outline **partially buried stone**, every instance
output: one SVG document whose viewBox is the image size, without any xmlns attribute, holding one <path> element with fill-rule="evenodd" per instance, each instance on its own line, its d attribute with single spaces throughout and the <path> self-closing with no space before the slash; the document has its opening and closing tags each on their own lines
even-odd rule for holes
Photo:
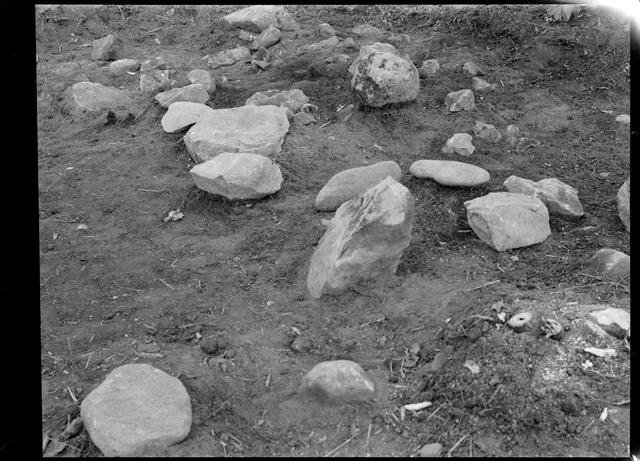
<svg viewBox="0 0 640 461">
<path fill-rule="evenodd" d="M 511 317 L 507 323 L 513 330 L 517 332 L 521 332 L 528 328 L 528 326 L 532 318 L 532 314 L 528 312 L 521 312 L 516 314 Z"/>
<path fill-rule="evenodd" d="M 478 66 L 474 63 L 470 61 L 464 64 L 462 68 L 464 70 L 473 76 L 480 75 L 484 75 L 484 73 L 479 66 Z"/>
<path fill-rule="evenodd" d="M 495 84 L 491 84 L 484 80 L 478 77 L 473 77 L 472 80 L 472 88 L 474 91 L 481 92 L 488 92 L 493 90 L 497 87 L 496 86 Z"/>
<path fill-rule="evenodd" d="M 308 113 L 304 112 L 299 112 L 293 116 L 293 120 L 294 124 L 299 125 L 307 125 L 316 122 L 316 120 L 314 116 Z"/>
<path fill-rule="evenodd" d="M 626 114 L 620 114 L 615 118 L 615 122 L 617 122 L 626 125 L 630 125 L 630 115 Z"/>
<path fill-rule="evenodd" d="M 257 49 L 257 51 L 253 54 L 252 58 L 255 60 L 262 61 L 267 61 L 271 58 L 271 54 L 265 47 L 261 47 Z"/>
<path fill-rule="evenodd" d="M 299 391 L 301 395 L 310 396 L 323 401 L 367 401 L 376 397 L 376 388 L 375 383 L 357 363 L 346 360 L 336 360 L 319 363 L 305 375 L 301 383 Z"/>
<path fill-rule="evenodd" d="M 91 60 L 112 60 L 116 59 L 121 48 L 121 41 L 116 35 L 110 34 L 100 39 L 92 41 L 92 49 Z"/>
<path fill-rule="evenodd" d="M 157 57 L 148 59 L 142 62 L 140 66 L 140 71 L 141 73 L 156 69 L 161 70 L 167 70 L 167 65 L 164 59 L 160 56 Z"/>
<path fill-rule="evenodd" d="M 506 127 L 505 132 L 505 137 L 515 137 L 519 136 L 520 132 L 520 131 L 516 125 L 512 124 L 511 124 Z"/>
<path fill-rule="evenodd" d="M 445 104 L 450 112 L 456 112 L 462 110 L 471 110 L 475 108 L 474 95 L 472 91 L 468 89 L 464 89 L 458 91 L 452 92 L 448 94 L 445 99 Z"/>
<path fill-rule="evenodd" d="M 109 71 L 112 75 L 116 75 L 116 76 L 125 74 L 127 72 L 133 72 L 137 71 L 140 67 L 140 62 L 135 59 L 120 59 L 111 63 L 109 67 Z"/>
<path fill-rule="evenodd" d="M 246 100 L 245 105 L 254 105 L 258 106 L 271 105 L 285 107 L 294 112 L 299 111 L 304 104 L 308 103 L 309 99 L 302 90 L 297 89 L 283 91 L 277 90 L 269 90 L 256 93 Z"/>
<path fill-rule="evenodd" d="M 214 93 L 216 87 L 214 79 L 208 71 L 203 69 L 194 69 L 187 74 L 187 77 L 192 84 L 201 84 L 210 95 Z"/>
<path fill-rule="evenodd" d="M 347 77 L 350 60 L 349 56 L 342 54 L 337 54 L 324 58 L 318 59 L 312 62 L 309 68 L 309 77 L 326 77 L 330 78 Z"/>
<path fill-rule="evenodd" d="M 161 121 L 162 128 L 165 132 L 172 133 L 179 130 L 196 123 L 207 114 L 213 111 L 211 107 L 198 103 L 181 101 L 172 103 L 163 117 Z"/>
<path fill-rule="evenodd" d="M 337 46 L 340 40 L 335 36 L 330 37 L 330 38 L 308 45 L 307 48 L 308 51 L 316 51 L 325 50 L 331 49 Z"/>
<path fill-rule="evenodd" d="M 240 29 L 239 28 L 237 36 L 240 40 L 247 41 L 252 41 L 254 40 L 256 36 L 247 31 Z"/>
<path fill-rule="evenodd" d="M 414 177 L 432 179 L 441 185 L 457 187 L 475 187 L 487 183 L 490 179 L 490 173 L 478 166 L 466 163 L 454 161 L 436 160 L 420 160 L 413 163 L 410 168 L 410 172 Z"/>
<path fill-rule="evenodd" d="M 508 192 L 519 193 L 528 195 L 539 198 L 547 206 L 550 213 L 566 217 L 572 219 L 578 219 L 584 215 L 584 211 L 577 194 L 577 190 L 555 178 L 548 178 L 535 182 L 527 179 L 512 175 L 505 180 L 503 185 Z"/>
<path fill-rule="evenodd" d="M 126 92 L 118 89 L 91 82 L 78 82 L 66 90 L 63 97 L 62 106 L 63 111 L 75 117 L 87 115 L 100 115 L 107 111 L 115 111 L 125 113 L 132 113 L 134 106 L 134 102 Z"/>
<path fill-rule="evenodd" d="M 446 142 L 442 149 L 442 153 L 448 154 L 457 153 L 464 156 L 468 156 L 472 155 L 475 150 L 475 147 L 472 143 L 472 136 L 466 133 L 456 133 L 450 138 Z"/>
<path fill-rule="evenodd" d="M 362 39 L 368 40 L 374 42 L 381 40 L 384 36 L 384 32 L 377 28 L 373 26 L 366 24 L 362 24 L 357 26 L 352 29 L 352 34 Z"/>
<path fill-rule="evenodd" d="M 140 89 L 146 93 L 154 94 L 160 91 L 168 90 L 171 86 L 171 81 L 168 75 L 168 70 L 153 69 L 145 72 L 140 72 Z"/>
<path fill-rule="evenodd" d="M 628 232 L 630 232 L 630 219 L 631 221 L 630 212 L 630 176 L 623 184 L 618 191 L 616 199 L 617 201 L 618 214 L 625 227 Z"/>
<path fill-rule="evenodd" d="M 168 108 L 172 103 L 181 101 L 186 102 L 193 102 L 203 104 L 209 100 L 209 94 L 203 85 L 199 84 L 192 84 L 187 86 L 179 88 L 175 88 L 164 92 L 158 93 L 154 98 L 161 106 Z"/>
<path fill-rule="evenodd" d="M 418 453 L 420 457 L 439 457 L 443 447 L 440 443 L 431 443 L 425 445 L 420 449 Z"/>
<path fill-rule="evenodd" d="M 213 58 L 209 60 L 209 64 L 214 68 L 222 66 L 228 66 L 234 64 L 239 61 L 249 59 L 251 55 L 250 50 L 246 47 L 242 46 L 233 49 L 222 51 L 216 54 Z"/>
<path fill-rule="evenodd" d="M 590 312 L 589 315 L 595 320 L 597 324 L 605 330 L 605 331 L 613 336 L 620 338 L 624 338 L 630 326 L 630 314 L 629 312 L 619 308 L 608 307 L 608 308 Z"/>
<path fill-rule="evenodd" d="M 425 60 L 419 70 L 419 76 L 424 78 L 427 77 L 432 76 L 436 74 L 440 67 L 438 61 L 434 59 L 428 59 L 430 60 Z"/>
<path fill-rule="evenodd" d="M 331 37 L 336 35 L 336 31 L 334 29 L 330 24 L 326 23 L 322 23 L 318 25 L 318 29 L 321 34 L 326 37 Z"/>
<path fill-rule="evenodd" d="M 603 278 L 609 280 L 620 280 L 629 276 L 630 272 L 630 256 L 622 252 L 613 249 L 605 248 L 597 251 L 589 261 L 586 267 L 586 272 Z"/>
<path fill-rule="evenodd" d="M 57 67 L 53 72 L 57 77 L 62 77 L 67 78 L 75 76 L 82 72 L 82 68 L 79 62 L 66 62 Z"/>
<path fill-rule="evenodd" d="M 495 143 L 499 142 L 502 138 L 501 133 L 496 129 L 494 125 L 488 124 L 480 121 L 476 121 L 473 130 L 475 135 L 480 138 L 491 142 Z"/>
<path fill-rule="evenodd" d="M 261 47 L 268 48 L 276 43 L 281 39 L 282 35 L 279 29 L 272 25 L 270 25 L 255 38 L 251 45 L 251 50 L 256 50 Z"/>
<path fill-rule="evenodd" d="M 166 448 L 183 440 L 189 433 L 192 420 L 192 411 L 190 398 L 181 382 L 177 379 L 158 369 L 146 364 L 127 364 L 117 368 L 107 375 L 106 379 L 83 400 L 80 408 L 82 419 L 92 441 L 100 450 L 104 456 L 111 457 L 143 456 L 147 450 Z"/>
</svg>

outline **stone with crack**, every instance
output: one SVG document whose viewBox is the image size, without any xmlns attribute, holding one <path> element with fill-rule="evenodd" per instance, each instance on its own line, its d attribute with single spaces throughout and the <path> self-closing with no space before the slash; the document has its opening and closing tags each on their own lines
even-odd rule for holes
<svg viewBox="0 0 640 461">
<path fill-rule="evenodd" d="M 578 197 L 578 191 L 572 187 L 555 178 L 546 178 L 536 182 L 513 175 L 505 180 L 503 185 L 508 192 L 524 194 L 539 198 L 547 206 L 549 213 L 565 217 L 571 219 L 578 219 L 584 215 L 584 211 Z"/>
</svg>

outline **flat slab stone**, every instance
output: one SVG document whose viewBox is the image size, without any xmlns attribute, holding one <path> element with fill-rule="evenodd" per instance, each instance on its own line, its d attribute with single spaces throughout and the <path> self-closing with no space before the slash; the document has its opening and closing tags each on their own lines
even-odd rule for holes
<svg viewBox="0 0 640 461">
<path fill-rule="evenodd" d="M 445 99 L 445 104 L 450 112 L 456 112 L 462 110 L 471 110 L 475 108 L 474 96 L 473 92 L 469 89 L 464 89 L 458 91 L 452 92 L 448 94 Z"/>
<path fill-rule="evenodd" d="M 472 136 L 466 133 L 457 133 L 450 137 L 442 148 L 442 153 L 449 154 L 456 153 L 464 156 L 468 156 L 472 155 L 475 150 L 475 147 L 472 143 Z"/>
<path fill-rule="evenodd" d="M 237 11 L 227 15 L 222 18 L 222 23 L 231 28 L 240 28 L 252 32 L 261 32 L 271 26 L 277 27 L 282 30 L 290 31 L 298 29 L 298 25 L 292 15 L 283 6 L 263 5 L 255 5 Z"/>
<path fill-rule="evenodd" d="M 475 187 L 489 182 L 491 178 L 489 172 L 482 168 L 471 164 L 456 161 L 434 160 L 420 160 L 413 163 L 410 168 L 410 172 L 414 177 L 431 179 L 442 185 L 456 187 Z"/>
<path fill-rule="evenodd" d="M 548 211 L 543 202 L 537 198 L 523 194 L 503 192 L 498 192 L 464 202 L 467 212 L 467 219 L 470 226 L 479 238 L 497 251 L 524 247 L 543 242 L 551 234 Z"/>
<path fill-rule="evenodd" d="M 597 251 L 589 261 L 585 269 L 587 273 L 599 276 L 608 280 L 620 280 L 630 275 L 630 256 L 622 252 L 612 249 L 605 248 Z"/>
<path fill-rule="evenodd" d="M 358 196 L 377 184 L 388 176 L 392 177 L 395 181 L 399 181 L 401 176 L 401 170 L 398 164 L 393 161 L 384 161 L 372 165 L 344 170 L 331 177 L 316 196 L 315 203 L 316 209 L 320 211 L 334 211 L 345 202 Z"/>
<path fill-rule="evenodd" d="M 179 88 L 175 88 L 157 94 L 154 98 L 161 106 L 167 108 L 172 104 L 176 102 L 192 102 L 204 104 L 209 100 L 209 94 L 203 85 L 199 84 L 192 84 L 187 86 Z"/>
<path fill-rule="evenodd" d="M 106 457 L 125 456 L 142 456 L 147 449 L 165 448 L 183 440 L 189 433 L 192 421 L 192 411 L 190 398 L 185 388 L 179 380 L 148 364 L 127 364 L 117 368 L 107 375 L 106 379 L 83 400 L 80 408 L 82 419 L 91 439 Z"/>
<path fill-rule="evenodd" d="M 537 197 L 547 206 L 550 213 L 573 219 L 581 218 L 584 214 L 584 211 L 577 194 L 577 190 L 555 178 L 548 178 L 535 182 L 527 179 L 512 175 L 505 180 L 503 185 L 508 192 L 519 193 Z"/>
<path fill-rule="evenodd" d="M 628 233 L 630 230 L 630 219 L 631 221 L 630 212 L 630 176 L 623 184 L 618 191 L 616 199 L 617 203 L 618 212 L 619 216 L 625 227 Z"/>
<path fill-rule="evenodd" d="M 375 383 L 357 363 L 347 360 L 336 360 L 319 363 L 304 376 L 299 389 L 299 394 L 312 396 L 320 400 L 341 401 L 366 401 L 376 397 L 376 388 Z"/>
<path fill-rule="evenodd" d="M 439 457 L 443 447 L 440 443 L 431 443 L 423 446 L 418 453 L 420 457 Z"/>
<path fill-rule="evenodd" d="M 120 59 L 112 62 L 109 66 L 109 71 L 111 75 L 116 75 L 116 76 L 125 74 L 127 72 L 133 72 L 137 71 L 140 67 L 140 62 L 135 59 Z"/>
<path fill-rule="evenodd" d="M 280 169 L 273 161 L 263 155 L 248 153 L 221 153 L 212 159 L 194 166 L 190 172 L 198 188 L 214 194 L 223 196 L 231 200 L 258 199 L 274 193 L 280 190 L 283 179 Z"/>
<path fill-rule="evenodd" d="M 280 152 L 284 137 L 289 129 L 289 124 L 286 114 L 286 109 L 272 105 L 264 106 L 249 105 L 228 109 L 218 109 L 206 115 L 191 128 L 184 137 L 184 142 L 191 156 L 197 164 L 211 159 L 223 152 L 235 152 L 256 153 L 269 156 Z"/>
<path fill-rule="evenodd" d="M 161 121 L 161 125 L 165 132 L 172 133 L 194 124 L 198 122 L 202 118 L 213 111 L 212 108 L 203 104 L 191 102 L 174 102 L 169 107 Z"/>
<path fill-rule="evenodd" d="M 272 105 L 287 108 L 294 112 L 298 112 L 304 104 L 308 103 L 309 99 L 302 90 L 297 89 L 283 91 L 275 90 L 269 90 L 256 93 L 246 100 L 245 105 L 258 105 L 256 106 Z"/>
<path fill-rule="evenodd" d="M 92 82 L 78 82 L 73 85 L 64 92 L 62 107 L 65 112 L 74 116 L 92 115 L 97 115 L 109 110 L 114 111 L 132 111 L 134 107 L 134 102 L 126 92 L 115 88 L 105 86 L 101 84 Z"/>
<path fill-rule="evenodd" d="M 622 338 L 625 336 L 630 326 L 630 313 L 622 309 L 609 307 L 605 309 L 590 312 L 589 314 L 595 321 L 602 328 L 608 333 L 615 337 Z"/>
</svg>

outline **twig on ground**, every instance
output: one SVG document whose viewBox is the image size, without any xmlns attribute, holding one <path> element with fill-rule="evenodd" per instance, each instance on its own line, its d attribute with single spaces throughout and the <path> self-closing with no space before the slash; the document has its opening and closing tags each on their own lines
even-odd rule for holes
<svg viewBox="0 0 640 461">
<path fill-rule="evenodd" d="M 622 406 L 630 404 L 630 399 L 626 399 L 628 400 L 623 400 L 615 403 L 612 405 L 618 406 Z"/>
<path fill-rule="evenodd" d="M 495 281 L 487 282 L 479 286 L 465 290 L 465 292 L 469 292 L 484 288 L 491 286 L 495 284 L 500 283 L 500 280 L 493 280 Z"/>
<path fill-rule="evenodd" d="M 222 306 L 221 308 L 221 312 L 223 313 L 225 312 L 225 308 L 228 303 L 233 299 L 239 295 L 243 291 L 240 291 L 234 295 L 227 300 Z"/>
<path fill-rule="evenodd" d="M 590 428 L 594 423 L 594 421 L 591 421 L 579 435 L 578 433 L 578 437 L 580 436 Z"/>
<path fill-rule="evenodd" d="M 447 457 L 451 457 L 453 452 L 468 436 L 468 435 L 469 434 L 465 435 L 455 443 L 453 447 L 448 451 L 447 456 Z"/>
<path fill-rule="evenodd" d="M 163 189 L 159 190 L 149 189 L 138 188 L 137 190 L 139 191 L 146 192 L 158 193 L 165 192 L 171 192 L 167 189 Z"/>
<path fill-rule="evenodd" d="M 352 441 L 355 437 L 356 436 L 351 436 L 345 441 L 333 449 L 329 452 L 324 455 L 324 457 L 330 457 L 337 452 L 342 448 Z"/>
<path fill-rule="evenodd" d="M 172 290 L 175 290 L 175 288 L 162 279 L 160 278 L 159 277 L 159 281 L 163 283 L 165 285 Z"/>
</svg>

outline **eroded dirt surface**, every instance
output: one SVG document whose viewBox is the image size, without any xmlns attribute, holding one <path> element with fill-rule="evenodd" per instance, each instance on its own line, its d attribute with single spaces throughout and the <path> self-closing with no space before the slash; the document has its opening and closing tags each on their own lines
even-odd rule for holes
<svg viewBox="0 0 640 461">
<path fill-rule="evenodd" d="M 232 203 L 196 190 L 188 172 L 192 165 L 182 140 L 184 132 L 166 134 L 159 124 L 165 110 L 138 91 L 138 76 L 111 77 L 106 66 L 89 60 L 90 48 L 81 46 L 114 31 L 124 40 L 123 57 L 142 59 L 163 55 L 178 83 L 187 84 L 186 72 L 207 66 L 203 56 L 243 44 L 231 33 L 215 29 L 214 20 L 241 6 L 200 8 L 178 7 L 167 17 L 167 7 L 64 8 L 36 14 L 41 291 L 43 431 L 55 438 L 79 412 L 68 390 L 80 401 L 116 366 L 133 362 L 149 363 L 181 379 L 192 397 L 194 420 L 188 439 L 158 454 L 171 456 L 278 455 L 324 455 L 353 436 L 338 455 L 410 456 L 426 443 L 440 442 L 452 456 L 629 456 L 629 407 L 613 405 L 629 397 L 629 353 L 622 339 L 604 339 L 619 355 L 608 360 L 588 356 L 581 347 L 598 346 L 578 325 L 592 304 L 629 308 L 629 282 L 606 283 L 580 273 L 593 252 L 607 246 L 629 254 L 629 237 L 617 215 L 615 194 L 629 174 L 629 127 L 614 122 L 615 115 L 629 112 L 629 82 L 624 69 L 629 60 L 629 20 L 600 9 L 589 9 L 567 23 L 546 23 L 542 7 L 421 8 L 392 6 L 355 8 L 290 6 L 301 28 L 270 49 L 282 62 L 261 72 L 244 63 L 213 70 L 215 78 L 228 77 L 235 87 L 218 90 L 208 104 L 217 109 L 242 105 L 256 90 L 301 88 L 319 108 L 318 124 L 292 127 L 277 158 L 285 179 L 281 192 L 263 201 Z M 403 181 L 417 200 L 413 237 L 394 278 L 387 284 L 311 301 L 305 291 L 308 260 L 323 232 L 320 220 L 332 215 L 315 211 L 312 200 L 325 182 L 339 170 L 389 159 L 401 164 Z M 303 48 L 322 39 L 316 25 L 329 21 L 342 39 L 364 21 L 385 30 L 410 35 L 411 42 L 397 45 L 419 66 L 427 58 L 437 58 L 442 66 L 436 77 L 423 81 L 416 102 L 374 110 L 361 107 L 346 123 L 328 122 L 340 104 L 355 102 L 347 78 L 310 78 L 306 69 L 317 54 Z M 512 174 L 536 180 L 554 176 L 576 188 L 587 215 L 576 223 L 551 217 L 552 235 L 541 245 L 498 253 L 480 241 L 467 225 L 463 201 L 502 189 L 503 180 Z M 493 178 L 486 186 L 470 189 L 449 188 L 409 176 L 409 164 L 423 158 L 460 160 L 439 150 L 453 132 L 469 132 L 478 119 L 502 129 L 512 122 L 541 145 L 518 154 L 506 145 L 473 140 L 478 150 L 467 160 L 488 170 Z M 74 122 L 59 111 L 59 98 L 70 82 L 53 76 L 52 70 L 67 61 L 79 61 L 90 80 L 130 90 L 139 108 L 134 121 L 106 125 L 102 120 Z M 295 396 L 302 376 L 319 361 L 346 358 L 358 362 L 379 382 L 380 398 L 371 406 L 323 407 Z M 497 90 L 476 98 L 476 111 L 449 114 L 443 104 L 446 93 L 470 86 L 470 78 L 458 68 L 469 59 L 481 65 Z M 519 335 L 497 320 L 492 306 L 501 301 L 507 317 L 524 309 L 558 319 L 570 328 L 560 340 L 546 339 L 538 325 Z M 99 455 L 85 432 L 67 442 L 66 455 Z M 399 406 L 429 400 L 433 406 L 400 420 Z M 163 223 L 169 209 L 185 212 L 182 221 Z M 462 365 L 470 359 L 481 368 L 477 375 Z M 218 349 L 211 356 L 201 351 L 204 342 Z M 359 47 L 339 51 L 355 57 Z M 598 420 L 605 407 L 610 415 L 603 423 Z"/>
</svg>

